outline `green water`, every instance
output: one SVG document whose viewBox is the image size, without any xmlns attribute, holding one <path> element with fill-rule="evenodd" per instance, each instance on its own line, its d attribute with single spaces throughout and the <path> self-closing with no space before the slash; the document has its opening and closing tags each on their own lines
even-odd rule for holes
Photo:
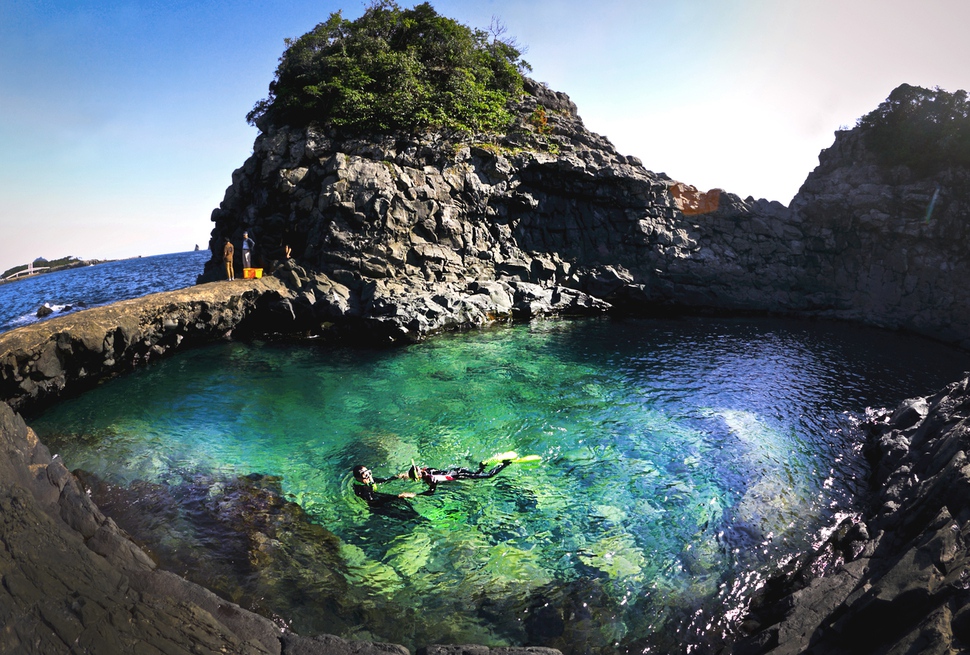
<svg viewBox="0 0 970 655">
<path fill-rule="evenodd" d="M 567 653 L 610 652 L 689 641 L 688 628 L 731 633 L 728 619 L 775 560 L 804 550 L 838 512 L 852 510 L 850 497 L 864 474 L 854 425 L 867 406 L 888 405 L 956 379 L 970 365 L 967 356 L 927 342 L 843 326 L 788 321 L 549 321 L 440 338 L 398 350 L 367 351 L 275 343 L 228 343 L 187 352 L 65 402 L 31 423 L 45 442 L 72 468 L 93 473 L 95 500 L 165 565 L 304 634 L 326 633 L 419 646 L 434 643 L 553 646 Z M 411 464 L 472 467 L 492 453 L 510 451 L 542 457 L 541 463 L 513 464 L 490 480 L 449 482 L 436 491 L 376 512 L 354 494 L 351 466 L 366 463 L 378 477 L 395 475 Z M 419 483 L 399 479 L 380 486 L 384 492 L 422 491 Z M 306 513 L 267 498 L 260 489 L 276 487 Z"/>
</svg>

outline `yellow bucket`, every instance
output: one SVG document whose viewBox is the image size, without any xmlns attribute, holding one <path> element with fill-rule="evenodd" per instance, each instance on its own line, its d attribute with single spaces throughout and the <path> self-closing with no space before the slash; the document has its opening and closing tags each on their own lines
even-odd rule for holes
<svg viewBox="0 0 970 655">
<path fill-rule="evenodd" d="M 258 279 L 262 277 L 263 269 L 261 268 L 243 268 L 243 275 L 244 279 Z"/>
</svg>

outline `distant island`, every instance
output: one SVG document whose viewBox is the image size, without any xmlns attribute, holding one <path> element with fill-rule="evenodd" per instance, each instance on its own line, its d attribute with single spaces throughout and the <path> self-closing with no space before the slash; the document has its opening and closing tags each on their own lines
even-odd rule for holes
<svg viewBox="0 0 970 655">
<path fill-rule="evenodd" d="M 103 263 L 108 260 L 82 260 L 72 256 L 66 256 L 53 260 L 48 260 L 41 257 L 35 259 L 29 264 L 18 265 L 7 270 L 0 274 L 0 282 L 6 282 L 11 281 L 34 274 L 43 273 Z"/>
</svg>

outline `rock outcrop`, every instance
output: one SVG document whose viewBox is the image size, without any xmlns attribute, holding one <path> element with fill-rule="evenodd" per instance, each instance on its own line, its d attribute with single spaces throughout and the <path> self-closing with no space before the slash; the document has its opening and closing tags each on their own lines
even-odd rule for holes
<svg viewBox="0 0 970 655">
<path fill-rule="evenodd" d="M 837 132 L 834 144 L 819 155 L 820 163 L 791 203 L 791 211 L 803 225 L 812 225 L 811 243 L 805 254 L 815 259 L 814 284 L 823 280 L 830 289 L 832 306 L 840 317 L 918 333 L 966 347 L 970 346 L 970 287 L 963 282 L 970 273 L 970 254 L 965 247 L 970 237 L 970 170 L 950 167 L 930 176 L 919 177 L 905 166 L 882 167 L 865 147 L 863 134 L 858 130 Z"/>
<path fill-rule="evenodd" d="M 646 170 L 637 159 L 620 155 L 605 138 L 587 131 L 568 97 L 533 83 L 519 111 L 519 126 L 503 137 L 395 136 L 363 139 L 317 128 L 272 128 L 257 138 L 252 157 L 236 172 L 220 208 L 213 212 L 212 250 L 216 253 L 226 237 L 237 240 L 244 228 L 256 236 L 265 266 L 275 268 L 285 245 L 294 253 L 292 283 L 303 292 L 304 320 L 325 331 L 336 321 L 361 321 L 393 340 L 418 339 L 435 332 L 519 316 L 601 312 L 616 308 L 632 311 L 662 311 L 676 305 L 787 311 L 803 310 L 819 303 L 792 284 L 792 272 L 803 258 L 805 238 L 789 211 L 777 202 L 742 200 L 727 193 L 704 194 Z M 215 256 L 202 279 L 217 279 L 221 272 Z M 549 119 L 539 127 L 530 118 L 541 108 Z M 327 278 L 312 280 L 305 270 Z"/>
<path fill-rule="evenodd" d="M 911 331 L 955 343 L 968 344 L 967 256 L 961 247 L 967 236 L 963 218 L 970 209 L 970 171 L 949 170 L 929 179 L 917 179 L 904 168 L 883 171 L 866 151 L 857 132 L 840 132 L 789 207 L 716 190 L 706 193 L 645 169 L 637 159 L 621 155 L 605 138 L 587 131 L 569 98 L 532 83 L 519 111 L 518 126 L 503 137 L 461 137 L 457 135 L 354 137 L 319 128 L 271 128 L 257 138 L 252 156 L 233 175 L 233 183 L 213 217 L 211 248 L 217 254 L 225 237 L 238 240 L 244 228 L 255 235 L 264 264 L 273 268 L 288 244 L 295 256 L 293 286 L 301 291 L 302 318 L 311 330 L 328 330 L 336 320 L 363 321 L 390 340 L 418 339 L 428 334 L 517 316 L 614 311 L 654 312 L 687 309 L 769 312 L 842 318 Z M 221 268 L 215 255 L 202 279 L 217 279 Z M 530 119 L 539 108 L 549 119 L 540 126 Z"/>
<path fill-rule="evenodd" d="M 57 318 L 0 334 L 0 398 L 17 411 L 32 411 L 67 394 L 75 394 L 105 379 L 130 370 L 179 347 L 203 343 L 228 336 L 241 327 L 272 333 L 275 318 L 286 313 L 294 294 L 274 277 L 259 280 L 199 286 L 186 290 L 155 294 Z"/>
</svg>

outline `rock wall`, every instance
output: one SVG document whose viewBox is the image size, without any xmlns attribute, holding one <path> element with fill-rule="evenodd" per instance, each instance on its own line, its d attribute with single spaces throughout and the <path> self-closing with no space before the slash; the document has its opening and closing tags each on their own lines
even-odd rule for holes
<svg viewBox="0 0 970 655">
<path fill-rule="evenodd" d="M 970 209 L 970 171 L 950 170 L 931 179 L 915 179 L 903 169 L 884 171 L 873 162 L 856 132 L 841 132 L 788 208 L 774 201 L 746 199 L 718 190 L 706 193 L 645 169 L 637 159 L 621 155 L 605 138 L 587 131 L 569 99 L 533 83 L 520 109 L 517 126 L 503 137 L 449 135 L 354 137 L 318 128 L 270 128 L 256 139 L 253 155 L 237 171 L 220 207 L 213 212 L 212 251 L 219 254 L 225 237 L 238 241 L 245 229 L 257 240 L 258 257 L 271 269 L 280 263 L 284 245 L 292 247 L 308 328 L 320 331 L 336 320 L 357 319 L 385 327 L 388 340 L 417 339 L 433 332 L 476 325 L 517 315 L 619 311 L 653 312 L 700 308 L 835 317 L 906 330 L 968 346 L 968 307 L 965 217 Z M 218 254 L 208 263 L 203 280 L 221 276 Z M 541 105 L 549 120 L 542 128 L 530 119 Z M 328 279 L 322 286 L 310 280 L 309 270 Z"/>
<path fill-rule="evenodd" d="M 835 291 L 833 302 L 839 316 L 892 328 L 907 330 L 969 347 L 970 287 L 964 283 L 970 270 L 970 253 L 966 247 L 970 233 L 970 171 L 953 167 L 929 177 L 918 178 L 906 167 L 885 168 L 877 164 L 872 154 L 866 150 L 862 133 L 855 130 L 838 132 L 833 146 L 819 154 L 820 164 L 808 178 L 791 204 L 791 210 L 811 232 L 815 282 L 824 279 Z"/>
<path fill-rule="evenodd" d="M 191 289 L 155 294 L 57 318 L 0 334 L 0 397 L 12 408 L 21 412 L 38 409 L 66 394 L 75 394 L 105 379 L 132 369 L 177 348 L 228 336 L 237 329 L 271 314 L 273 310 L 284 311 L 292 295 L 276 278 L 199 286 Z M 253 317 L 258 307 L 268 310 Z M 267 326 L 252 325 L 256 330 Z"/>
<path fill-rule="evenodd" d="M 441 135 L 358 138 L 316 128 L 272 128 L 257 138 L 253 154 L 235 174 L 221 206 L 213 212 L 212 251 L 218 254 L 226 237 L 238 242 L 244 229 L 255 236 L 264 266 L 276 268 L 286 245 L 292 247 L 294 267 L 326 276 L 341 293 L 338 299 L 302 274 L 299 287 L 314 292 L 306 297 L 307 320 L 323 324 L 340 319 L 363 319 L 392 327 L 390 339 L 416 339 L 433 332 L 520 315 L 603 312 L 612 308 L 651 312 L 678 305 L 796 312 L 818 303 L 791 281 L 807 242 L 792 214 L 777 202 L 746 200 L 723 192 L 710 196 L 646 170 L 636 158 L 621 156 L 607 140 L 586 130 L 569 99 L 534 84 L 519 110 L 519 125 L 504 137 Z M 217 279 L 222 271 L 215 255 L 202 279 Z M 549 120 L 541 129 L 529 119 L 541 105 Z"/>
</svg>

